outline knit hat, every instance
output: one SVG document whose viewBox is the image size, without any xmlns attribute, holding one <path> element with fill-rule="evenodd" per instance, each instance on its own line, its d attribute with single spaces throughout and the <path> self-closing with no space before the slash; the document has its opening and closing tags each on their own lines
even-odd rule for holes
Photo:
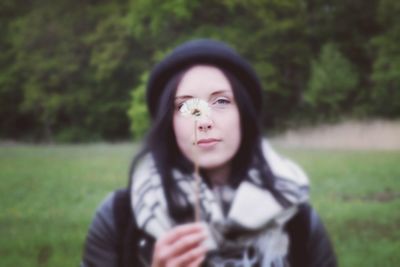
<svg viewBox="0 0 400 267">
<path fill-rule="evenodd" d="M 257 112 L 260 112 L 262 103 L 261 84 L 257 75 L 251 65 L 234 50 L 224 43 L 218 41 L 206 39 L 199 39 L 184 43 L 177 47 L 159 63 L 152 70 L 147 86 L 147 94 L 146 98 L 151 117 L 155 116 L 162 92 L 171 77 L 178 72 L 192 65 L 199 64 L 208 64 L 225 69 L 237 78 L 248 91 Z"/>
</svg>

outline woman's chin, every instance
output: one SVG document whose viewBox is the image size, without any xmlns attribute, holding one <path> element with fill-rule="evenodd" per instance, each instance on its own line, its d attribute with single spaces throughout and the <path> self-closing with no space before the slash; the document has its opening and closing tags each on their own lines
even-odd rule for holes
<svg viewBox="0 0 400 267">
<path fill-rule="evenodd" d="M 199 162 L 199 167 L 205 171 L 208 172 L 212 172 L 217 171 L 222 169 L 226 169 L 229 164 L 230 161 L 224 161 L 218 160 L 220 161 L 213 160 L 215 161 L 207 161 Z"/>
</svg>

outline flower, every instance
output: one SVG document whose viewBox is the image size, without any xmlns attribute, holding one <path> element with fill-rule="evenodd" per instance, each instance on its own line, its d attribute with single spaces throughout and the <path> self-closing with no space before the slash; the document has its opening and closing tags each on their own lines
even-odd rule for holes
<svg viewBox="0 0 400 267">
<path fill-rule="evenodd" d="M 183 103 L 179 110 L 183 115 L 188 117 L 191 116 L 196 120 L 200 119 L 200 118 L 209 116 L 211 112 L 211 110 L 207 102 L 198 98 L 191 98 Z"/>
</svg>

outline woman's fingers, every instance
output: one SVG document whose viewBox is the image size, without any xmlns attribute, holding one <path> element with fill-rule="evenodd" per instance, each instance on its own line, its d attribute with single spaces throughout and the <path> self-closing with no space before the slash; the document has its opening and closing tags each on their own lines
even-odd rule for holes
<svg viewBox="0 0 400 267">
<path fill-rule="evenodd" d="M 188 265 L 186 266 L 191 267 L 197 267 L 201 265 L 205 258 L 205 255 L 204 255 L 200 257 L 199 258 Z"/>
<path fill-rule="evenodd" d="M 173 257 L 181 254 L 193 249 L 201 245 L 202 243 L 206 238 L 205 234 L 203 233 L 195 233 L 197 234 L 192 234 L 184 236 L 180 238 L 173 243 L 168 246 L 168 249 Z"/>
<path fill-rule="evenodd" d="M 206 239 L 207 235 L 203 225 L 199 223 L 194 223 L 176 227 L 167 233 L 156 242 L 153 259 L 153 266 L 167 267 L 190 266 L 196 266 L 203 261 L 206 251 L 202 244 L 205 239 Z"/>
<path fill-rule="evenodd" d="M 189 224 L 182 225 L 176 227 L 170 231 L 162 238 L 165 243 L 169 244 L 174 242 L 181 237 L 190 234 L 198 232 L 204 232 L 204 228 L 202 224 L 200 223 L 191 223 Z"/>
<path fill-rule="evenodd" d="M 203 246 L 199 246 L 195 248 L 187 251 L 186 251 L 178 256 L 173 258 L 173 260 L 169 261 L 167 265 L 167 267 L 176 267 L 180 266 L 184 267 L 191 266 L 197 266 L 204 260 L 206 252 L 206 250 Z"/>
<path fill-rule="evenodd" d="M 195 232 L 193 233 L 187 234 L 183 236 L 178 235 L 178 238 L 173 241 L 169 240 L 169 242 L 161 242 L 156 244 L 156 252 L 161 262 L 165 262 L 173 258 L 178 257 L 186 253 L 190 256 L 191 254 L 187 253 L 202 245 L 203 241 L 207 238 L 204 232 Z"/>
</svg>

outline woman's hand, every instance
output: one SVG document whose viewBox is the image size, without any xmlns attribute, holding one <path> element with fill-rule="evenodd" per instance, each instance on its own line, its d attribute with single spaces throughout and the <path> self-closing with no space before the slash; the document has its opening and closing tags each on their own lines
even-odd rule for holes
<svg viewBox="0 0 400 267">
<path fill-rule="evenodd" d="M 207 236 L 204 227 L 201 223 L 191 223 L 175 227 L 172 229 L 159 239 L 157 241 L 154 249 L 152 267 L 198 267 L 203 261 L 206 254 L 206 248 L 202 245 Z"/>
</svg>

